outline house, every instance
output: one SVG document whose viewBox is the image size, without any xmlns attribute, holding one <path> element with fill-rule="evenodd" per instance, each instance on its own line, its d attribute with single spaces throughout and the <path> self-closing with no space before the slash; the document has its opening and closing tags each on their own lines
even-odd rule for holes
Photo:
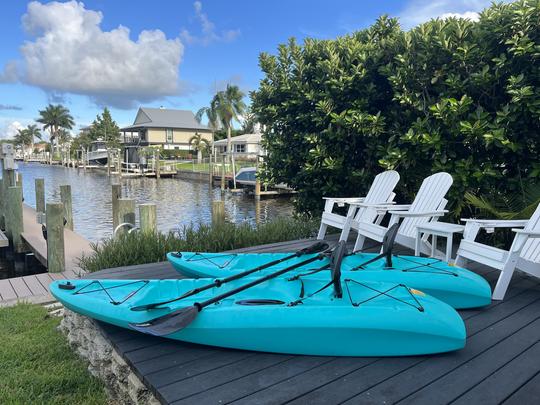
<svg viewBox="0 0 540 405">
<path fill-rule="evenodd" d="M 198 134 L 211 143 L 212 141 L 212 133 L 211 129 L 204 125 L 198 123 L 193 112 L 188 110 L 178 110 L 172 109 L 140 107 L 138 111 L 133 124 L 121 129 L 121 142 L 127 146 L 131 145 L 142 146 L 158 146 L 162 149 L 167 150 L 178 150 L 189 151 L 191 150 L 189 142 L 192 137 Z"/>
<path fill-rule="evenodd" d="M 233 137 L 231 137 L 231 148 L 235 156 L 240 156 L 255 159 L 257 156 L 265 154 L 264 150 L 261 145 L 262 133 L 254 133 L 252 134 L 245 134 Z M 227 150 L 227 139 L 226 138 L 214 142 L 214 150 L 216 155 L 225 153 Z"/>
</svg>

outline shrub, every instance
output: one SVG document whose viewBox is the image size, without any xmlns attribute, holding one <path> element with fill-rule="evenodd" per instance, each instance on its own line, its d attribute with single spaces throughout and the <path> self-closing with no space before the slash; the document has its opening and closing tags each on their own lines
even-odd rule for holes
<svg viewBox="0 0 540 405">
<path fill-rule="evenodd" d="M 322 209 L 322 195 L 348 196 L 365 194 L 376 173 L 386 169 L 397 169 L 402 175 L 399 192 L 402 199 L 410 200 L 424 177 L 438 171 L 448 171 L 454 177 L 454 186 L 450 192 L 450 207 L 456 217 L 465 207 L 463 196 L 467 191 L 476 194 L 522 194 L 529 184 L 537 182 L 540 172 L 540 59 L 538 51 L 540 40 L 540 0 L 524 0 L 509 4 L 494 4 L 482 13 L 478 22 L 454 18 L 433 20 L 406 32 L 401 30 L 396 19 L 381 17 L 370 28 L 333 40 L 306 39 L 302 46 L 293 41 L 279 47 L 277 55 L 261 54 L 259 63 L 265 75 L 258 90 L 252 93 L 253 111 L 266 128 L 264 142 L 269 154 L 266 162 L 265 181 L 287 183 L 298 190 L 297 207 L 302 212 L 316 212 Z"/>
<path fill-rule="evenodd" d="M 136 232 L 109 239 L 92 246 L 94 252 L 90 255 L 80 258 L 80 267 L 86 271 L 92 272 L 107 268 L 110 268 L 163 261 L 166 259 L 166 253 L 173 251 L 200 251 L 217 252 L 264 244 L 314 236 L 318 226 L 318 221 L 282 218 L 254 227 L 246 223 L 239 225 L 227 223 L 212 226 L 206 225 L 184 227 L 180 234 L 170 233 L 144 233 Z"/>
</svg>

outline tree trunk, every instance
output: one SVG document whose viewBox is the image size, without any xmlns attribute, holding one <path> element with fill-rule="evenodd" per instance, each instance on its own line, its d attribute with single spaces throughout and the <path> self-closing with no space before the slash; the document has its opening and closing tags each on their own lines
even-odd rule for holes
<svg viewBox="0 0 540 405">
<path fill-rule="evenodd" d="M 231 123 L 229 123 L 229 125 L 227 127 L 227 153 L 229 157 L 228 159 L 229 161 L 230 162 L 232 154 L 231 145 Z"/>
<path fill-rule="evenodd" d="M 199 147 L 199 149 L 197 149 L 197 160 L 199 164 L 202 162 L 202 151 Z"/>
</svg>

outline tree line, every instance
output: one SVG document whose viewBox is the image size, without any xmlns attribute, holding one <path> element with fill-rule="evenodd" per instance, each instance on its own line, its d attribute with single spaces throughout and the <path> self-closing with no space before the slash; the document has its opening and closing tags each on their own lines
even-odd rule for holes
<svg viewBox="0 0 540 405">
<path fill-rule="evenodd" d="M 285 182 L 298 190 L 297 207 L 302 212 L 318 212 L 322 207 L 322 196 L 364 195 L 377 172 L 396 168 L 401 174 L 399 195 L 408 200 L 412 198 L 423 178 L 434 172 L 446 171 L 453 175 L 454 185 L 450 193 L 450 207 L 455 217 L 469 208 L 475 197 L 494 203 L 492 208 L 524 207 L 540 197 L 540 50 L 540 0 L 522 0 L 511 4 L 494 4 L 482 12 L 478 21 L 454 18 L 432 20 L 407 31 L 402 30 L 397 19 L 382 16 L 369 28 L 331 40 L 306 39 L 301 45 L 293 39 L 279 47 L 276 55 L 260 54 L 260 65 L 264 75 L 258 89 L 251 94 L 253 111 L 266 128 L 264 142 L 269 153 L 263 178 L 268 182 Z"/>
</svg>

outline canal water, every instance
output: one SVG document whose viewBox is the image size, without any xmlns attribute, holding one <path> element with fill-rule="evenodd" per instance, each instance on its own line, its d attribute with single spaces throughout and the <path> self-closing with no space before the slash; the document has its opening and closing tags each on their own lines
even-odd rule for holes
<svg viewBox="0 0 540 405">
<path fill-rule="evenodd" d="M 152 178 L 120 178 L 116 176 L 108 177 L 104 171 L 89 171 L 31 163 L 19 163 L 19 171 L 23 177 L 23 191 L 25 203 L 35 207 L 35 178 L 45 178 L 46 201 L 60 201 L 59 185 L 71 184 L 75 231 L 91 241 L 95 242 L 112 235 L 111 184 L 122 184 L 122 197 L 134 199 L 138 203 L 153 203 L 157 205 L 158 230 L 165 231 L 180 229 L 185 225 L 207 223 L 211 222 L 211 210 L 212 200 L 221 198 L 221 192 L 219 188 L 212 187 L 206 182 L 189 181 L 172 178 L 163 178 L 159 180 Z M 255 223 L 257 214 L 261 222 L 280 216 L 289 216 L 292 212 L 292 205 L 288 199 L 269 199 L 260 201 L 258 210 L 254 199 L 226 192 L 223 197 L 225 201 L 226 220 L 236 223 L 246 222 Z"/>
</svg>

